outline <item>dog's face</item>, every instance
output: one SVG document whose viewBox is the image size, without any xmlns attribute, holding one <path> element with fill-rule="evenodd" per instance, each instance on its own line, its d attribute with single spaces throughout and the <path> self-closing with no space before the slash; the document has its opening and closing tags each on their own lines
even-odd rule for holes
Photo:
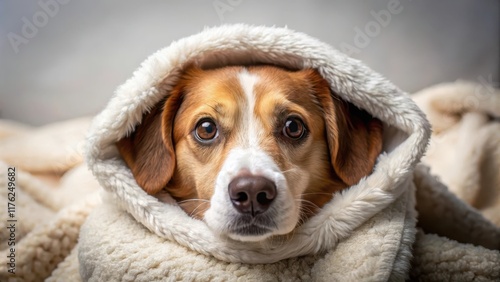
<svg viewBox="0 0 500 282">
<path fill-rule="evenodd" d="M 120 140 L 117 144 L 121 154 L 131 169 L 139 185 L 152 195 L 164 189 L 177 200 L 179 205 L 190 215 L 203 220 L 217 233 L 242 241 L 260 241 L 272 236 L 290 233 L 301 221 L 314 214 L 333 197 L 333 193 L 356 183 L 362 177 L 369 174 L 381 149 L 381 125 L 379 121 L 339 100 L 333 99 L 327 83 L 316 71 L 310 70 L 292 72 L 271 66 L 238 67 L 234 66 L 211 70 L 191 68 L 185 72 L 168 99 L 143 117 L 143 121 L 131 136 Z"/>
</svg>

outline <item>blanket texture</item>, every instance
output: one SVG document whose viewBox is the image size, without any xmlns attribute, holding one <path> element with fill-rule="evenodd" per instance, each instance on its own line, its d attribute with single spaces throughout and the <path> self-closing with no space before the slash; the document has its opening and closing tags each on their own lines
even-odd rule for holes
<svg viewBox="0 0 500 282">
<path fill-rule="evenodd" d="M 120 87 L 104 111 L 94 119 L 86 139 L 87 146 L 86 163 L 82 163 L 81 141 L 89 123 L 87 118 L 35 129 L 8 122 L 0 122 L 0 186 L 7 187 L 7 167 L 17 167 L 16 189 L 19 226 L 16 235 L 16 273 L 10 275 L 7 244 L 2 245 L 0 253 L 0 280 L 27 281 L 152 281 L 167 280 L 208 281 L 379 281 L 412 279 L 426 281 L 494 281 L 500 279 L 500 229 L 479 213 L 489 214 L 486 209 L 476 209 L 457 197 L 450 191 L 419 162 L 425 151 L 430 135 L 430 127 L 425 117 L 409 96 L 359 62 L 306 35 L 286 29 L 237 25 L 208 29 L 197 35 L 179 41 L 149 57 L 129 81 Z M 127 134 L 139 123 L 143 113 L 168 95 L 183 67 L 191 62 L 207 68 L 236 64 L 272 64 L 293 69 L 316 68 L 330 84 L 332 91 L 347 101 L 367 111 L 384 122 L 385 130 L 384 150 L 373 173 L 343 192 L 335 195 L 322 211 L 297 230 L 292 238 L 276 238 L 260 244 L 236 242 L 214 236 L 203 222 L 190 218 L 175 204 L 162 203 L 139 188 L 113 144 Z M 0 237 L 4 242 L 10 235 L 6 227 L 1 225 Z M 442 146 L 455 147 L 455 139 L 444 139 Z M 3 188 L 0 196 L 7 201 L 7 192 Z M 498 200 L 487 207 L 498 208 Z M 7 224 L 7 219 L 2 212 L 2 224 Z M 436 173 L 451 173 L 436 168 Z M 433 162 L 427 161 L 434 173 Z M 99 194 L 99 185 L 106 191 Z M 84 168 L 87 164 L 94 175 Z"/>
<path fill-rule="evenodd" d="M 439 175 L 444 183 L 461 199 L 482 212 L 488 219 L 500 226 L 500 90 L 487 85 L 461 81 L 453 83 L 441 84 L 421 91 L 413 95 L 414 100 L 425 111 L 433 126 L 434 130 L 427 155 L 423 158 L 423 162 L 432 167 L 432 173 Z"/>
<path fill-rule="evenodd" d="M 89 126 L 91 118 L 82 118 L 35 128 L 8 121 L 0 121 L 0 188 L 0 202 L 6 207 L 8 201 L 14 204 L 13 217 L 8 217 L 10 213 L 0 212 L 2 223 L 0 233 L 0 256 L 0 281 L 40 281 L 47 278 L 54 282 L 55 269 L 64 269 L 64 261 L 76 246 L 80 228 L 90 211 L 100 200 L 98 193 L 99 185 L 83 162 L 82 151 L 85 133 Z M 72 269 L 71 275 L 63 275 L 61 281 L 79 281 L 78 264 L 73 262 L 67 269 Z M 15 188 L 11 193 L 7 188 L 8 167 L 15 168 Z M 14 232 L 6 228 L 10 225 L 8 219 L 16 219 Z M 16 245 L 3 244 L 11 239 Z M 15 256 L 14 260 L 8 257 L 11 253 Z M 68 279 L 74 276 L 78 279 Z"/>
</svg>

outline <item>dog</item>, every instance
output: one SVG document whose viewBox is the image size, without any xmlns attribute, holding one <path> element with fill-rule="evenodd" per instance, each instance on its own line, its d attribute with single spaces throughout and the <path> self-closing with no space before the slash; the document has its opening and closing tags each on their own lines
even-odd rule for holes
<svg viewBox="0 0 500 282">
<path fill-rule="evenodd" d="M 149 194 L 156 195 L 167 192 L 175 199 L 180 207 L 192 217 L 203 220 L 217 234 L 236 240 L 250 242 L 262 241 L 272 236 L 290 234 L 295 228 L 314 215 L 340 191 L 354 185 L 362 178 L 370 174 L 382 149 L 382 125 L 379 120 L 332 94 L 328 83 L 316 70 L 308 69 L 295 71 L 267 65 L 251 66 L 231 66 L 214 69 L 203 69 L 194 65 L 185 70 L 168 96 L 143 116 L 142 121 L 129 136 L 123 138 L 116 143 L 120 154 L 132 172 L 138 185 Z"/>
</svg>

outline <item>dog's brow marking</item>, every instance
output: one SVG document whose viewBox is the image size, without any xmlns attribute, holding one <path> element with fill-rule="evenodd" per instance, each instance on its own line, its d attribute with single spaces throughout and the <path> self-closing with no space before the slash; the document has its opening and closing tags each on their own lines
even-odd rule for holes
<svg viewBox="0 0 500 282">
<path fill-rule="evenodd" d="M 258 147 L 258 132 L 261 130 L 258 126 L 258 122 L 254 114 L 256 96 L 255 98 L 254 87 L 259 78 L 257 75 L 248 73 L 246 69 L 239 73 L 238 78 L 247 101 L 247 110 L 245 116 L 244 116 L 247 123 L 247 134 L 247 140 L 250 147 Z"/>
</svg>

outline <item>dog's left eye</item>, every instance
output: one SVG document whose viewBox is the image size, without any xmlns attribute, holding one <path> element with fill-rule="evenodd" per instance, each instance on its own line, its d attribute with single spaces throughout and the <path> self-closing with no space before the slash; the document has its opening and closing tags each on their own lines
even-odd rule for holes
<svg viewBox="0 0 500 282">
<path fill-rule="evenodd" d="M 285 136 L 291 139 L 296 140 L 300 139 L 305 136 L 306 129 L 304 123 L 300 118 L 296 117 L 289 117 L 285 122 L 285 124 L 282 131 Z"/>
<path fill-rule="evenodd" d="M 203 119 L 197 123 L 195 130 L 195 135 L 198 140 L 204 142 L 210 141 L 216 138 L 218 134 L 217 135 L 218 132 L 217 127 L 214 121 L 210 119 Z"/>
</svg>

